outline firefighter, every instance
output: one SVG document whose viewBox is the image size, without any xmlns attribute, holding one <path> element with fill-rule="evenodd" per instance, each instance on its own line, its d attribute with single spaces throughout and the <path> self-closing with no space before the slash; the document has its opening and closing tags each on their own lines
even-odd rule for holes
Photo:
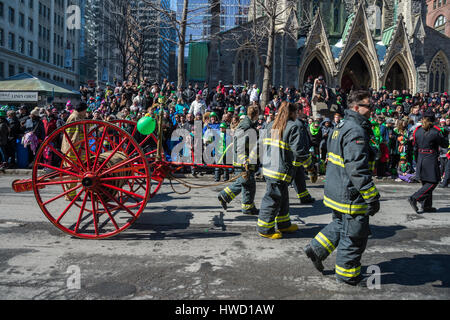
<svg viewBox="0 0 450 320">
<path fill-rule="evenodd" d="M 252 215 L 258 215 L 258 210 L 255 206 L 254 201 L 256 189 L 255 172 L 257 168 L 256 164 L 250 164 L 250 153 L 257 146 L 258 134 L 256 127 L 259 111 L 258 106 L 250 106 L 247 111 L 247 115 L 244 115 L 235 131 L 233 141 L 234 156 L 233 165 L 238 173 L 247 170 L 247 174 L 239 178 L 219 193 L 218 199 L 224 209 L 227 210 L 228 203 L 229 203 L 238 195 L 242 192 L 242 202 L 241 206 L 243 214 Z"/>
<path fill-rule="evenodd" d="M 449 143 L 440 130 L 439 127 L 433 125 L 435 118 L 434 113 L 426 111 L 422 120 L 422 124 L 417 127 L 413 134 L 414 153 L 416 159 L 416 177 L 422 182 L 422 187 L 408 199 L 410 204 L 416 213 L 421 214 L 425 212 L 436 212 L 436 208 L 432 207 L 432 192 L 437 186 L 440 180 L 440 171 L 438 162 L 439 152 L 439 147 L 447 148 Z M 417 207 L 417 202 L 421 203 L 421 208 Z"/>
<path fill-rule="evenodd" d="M 301 108 L 299 108 L 299 116 L 296 120 L 296 123 L 299 127 L 300 132 L 302 135 L 302 141 L 305 141 L 304 146 L 305 150 L 302 152 L 307 155 L 301 159 L 303 161 L 294 161 L 293 164 L 296 168 L 294 179 L 292 180 L 292 184 L 296 192 L 298 198 L 301 204 L 307 204 L 314 203 L 315 199 L 311 196 L 306 187 L 305 176 L 305 170 L 311 171 L 313 176 L 316 174 L 313 169 L 315 168 L 312 160 L 312 156 L 309 152 L 310 144 L 309 138 L 307 130 L 307 125 L 302 118 L 304 115 Z"/>
<path fill-rule="evenodd" d="M 263 168 L 262 172 L 266 181 L 266 192 L 262 200 L 257 225 L 257 229 L 260 236 L 271 239 L 278 239 L 282 238 L 282 233 L 291 233 L 298 230 L 298 225 L 291 223 L 289 212 L 289 197 L 288 186 L 291 182 L 296 170 L 294 163 L 302 161 L 302 157 L 307 156 L 307 141 L 296 122 L 297 114 L 297 105 L 283 101 L 278 111 L 278 113 L 274 121 L 270 123 L 262 138 L 264 152 L 262 156 Z"/>
<path fill-rule="evenodd" d="M 80 166 L 84 166 L 84 161 L 86 160 L 84 143 L 81 142 L 85 139 L 82 125 L 77 126 L 73 126 L 65 130 L 67 136 L 70 140 L 72 142 L 72 146 L 70 144 L 67 140 L 65 135 L 63 138 L 61 148 L 62 153 L 66 155 L 70 160 Z M 86 114 L 87 106 L 85 102 L 81 102 L 75 109 L 69 117 L 66 122 L 66 124 L 82 120 L 86 118 Z M 76 191 L 70 191 L 65 197 L 65 201 L 71 201 L 76 194 Z M 76 184 L 67 184 L 65 189 L 72 189 Z M 78 158 L 82 162 L 81 164 L 78 162 Z M 72 149 L 73 146 L 75 150 Z M 71 164 L 66 161 L 66 163 Z"/>
<path fill-rule="evenodd" d="M 379 193 L 372 179 L 369 163 L 377 155 L 369 146 L 369 139 L 371 132 L 371 124 L 369 120 L 371 111 L 370 96 L 369 91 L 360 90 L 351 92 L 349 98 L 349 109 L 345 111 L 345 120 L 334 129 L 327 142 L 328 152 L 328 162 L 324 192 L 324 204 L 333 210 L 333 221 L 320 231 L 304 249 L 307 257 L 311 259 L 317 269 L 322 272 L 324 268 L 321 262 L 337 248 L 335 271 L 337 281 L 352 285 L 364 286 L 366 282 L 362 281 L 360 260 L 365 249 L 370 232 L 369 223 L 369 218 L 380 210 Z"/>
</svg>

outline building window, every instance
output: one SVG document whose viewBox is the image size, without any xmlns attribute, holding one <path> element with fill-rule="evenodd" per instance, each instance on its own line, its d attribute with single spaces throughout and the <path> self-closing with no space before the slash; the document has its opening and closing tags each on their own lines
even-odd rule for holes
<svg viewBox="0 0 450 320">
<path fill-rule="evenodd" d="M 34 29 L 33 24 L 33 20 L 32 18 L 28 18 L 28 30 L 31 32 L 33 32 Z"/>
<path fill-rule="evenodd" d="M 0 79 L 3 79 L 5 74 L 4 73 L 4 62 L 0 61 Z"/>
<path fill-rule="evenodd" d="M 445 26 L 446 20 L 445 16 L 441 15 L 439 15 L 434 24 L 434 26 L 435 30 L 436 30 L 443 33 L 445 32 Z"/>
<path fill-rule="evenodd" d="M 429 92 L 443 92 L 447 90 L 448 84 L 446 80 L 448 77 L 449 67 L 447 64 L 447 60 L 443 52 L 441 51 L 434 57 L 431 63 L 430 68 L 430 77 Z"/>
<path fill-rule="evenodd" d="M 24 67 L 23 66 L 19 66 L 18 71 L 18 73 L 24 73 Z"/>
<path fill-rule="evenodd" d="M 23 13 L 19 13 L 19 26 L 23 28 L 24 28 L 24 23 L 25 17 Z"/>
<path fill-rule="evenodd" d="M 9 33 L 8 38 L 8 48 L 12 50 L 15 50 L 15 35 L 13 33 Z"/>
<path fill-rule="evenodd" d="M 11 64 L 9 64 L 9 77 L 11 77 L 15 75 L 15 66 Z"/>
<path fill-rule="evenodd" d="M 438 0 L 438 7 L 441 7 L 442 5 L 442 0 Z"/>
<path fill-rule="evenodd" d="M 4 30 L 2 29 L 0 29 L 0 46 L 4 46 Z"/>
<path fill-rule="evenodd" d="M 28 55 L 31 57 L 33 57 L 33 43 L 32 41 L 28 41 Z"/>
<path fill-rule="evenodd" d="M 433 3 L 433 9 L 436 9 L 436 4 L 437 0 L 434 0 Z"/>
<path fill-rule="evenodd" d="M 20 53 L 24 54 L 25 52 L 25 41 L 23 37 L 19 37 L 18 48 Z"/>
<path fill-rule="evenodd" d="M 15 10 L 13 8 L 9 7 L 9 22 L 13 24 L 15 23 Z"/>
<path fill-rule="evenodd" d="M 29 8 L 32 9 L 33 9 L 34 4 L 34 0 L 29 0 Z"/>
<path fill-rule="evenodd" d="M 0 17 L 3 18 L 4 16 L 4 6 L 3 2 L 0 2 Z"/>
</svg>

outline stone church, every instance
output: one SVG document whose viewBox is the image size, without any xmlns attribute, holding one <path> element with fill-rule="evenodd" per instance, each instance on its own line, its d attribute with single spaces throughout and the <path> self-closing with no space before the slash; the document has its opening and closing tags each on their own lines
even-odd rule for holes
<svg viewBox="0 0 450 320">
<path fill-rule="evenodd" d="M 346 90 L 353 88 L 371 88 L 378 89 L 385 85 L 388 90 L 409 89 L 413 92 L 442 92 L 450 90 L 450 38 L 426 25 L 426 0 L 420 0 L 298 0 L 296 9 L 286 14 L 284 20 L 278 28 L 274 46 L 273 77 L 272 85 L 285 87 L 290 86 L 301 87 L 309 76 L 323 75 L 328 86 L 333 87 L 339 86 Z M 222 32 L 217 40 L 211 41 L 207 66 L 208 72 L 208 81 L 216 84 L 219 79 L 226 83 L 242 84 L 246 80 L 261 87 L 267 46 L 267 41 L 259 39 L 258 43 L 251 31 L 266 24 L 266 17 L 262 16 L 254 20 L 226 32 Z"/>
</svg>

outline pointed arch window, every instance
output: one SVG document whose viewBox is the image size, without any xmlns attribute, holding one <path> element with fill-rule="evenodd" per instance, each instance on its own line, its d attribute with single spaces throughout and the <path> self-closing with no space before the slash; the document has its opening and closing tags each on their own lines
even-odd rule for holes
<svg viewBox="0 0 450 320">
<path fill-rule="evenodd" d="M 443 52 L 441 51 L 434 57 L 430 65 L 430 83 L 429 90 L 436 92 L 443 92 L 447 90 L 448 86 L 449 66 L 446 58 Z"/>
<path fill-rule="evenodd" d="M 434 91 L 437 92 L 441 91 L 440 90 L 439 85 L 440 76 L 439 78 L 439 72 L 437 72 L 436 71 L 435 76 Z"/>
<path fill-rule="evenodd" d="M 442 15 L 439 15 L 435 21 L 434 25 L 434 29 L 442 33 L 445 33 L 445 31 L 446 17 Z"/>
<path fill-rule="evenodd" d="M 242 84 L 246 80 L 253 82 L 256 77 L 255 51 L 250 49 L 245 49 L 238 52 L 235 73 L 235 79 L 238 84 Z"/>
<path fill-rule="evenodd" d="M 432 71 L 429 76 L 429 91 L 431 92 L 435 91 L 433 89 L 434 78 L 434 74 Z"/>
</svg>

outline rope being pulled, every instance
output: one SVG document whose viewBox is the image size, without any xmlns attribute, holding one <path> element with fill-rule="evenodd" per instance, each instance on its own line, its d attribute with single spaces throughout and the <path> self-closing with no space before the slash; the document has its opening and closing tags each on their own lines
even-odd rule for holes
<svg viewBox="0 0 450 320">
<path fill-rule="evenodd" d="M 191 182 L 187 182 L 179 178 L 175 177 L 172 173 L 168 172 L 167 174 L 167 178 L 169 179 L 172 190 L 176 193 L 181 195 L 189 193 L 192 189 L 197 189 L 213 187 L 218 186 L 232 182 L 233 182 L 243 176 L 246 180 L 247 172 L 248 171 L 243 171 L 242 173 L 231 179 L 227 181 L 211 184 L 206 185 L 193 183 Z M 185 192 L 180 192 L 176 190 L 175 189 L 173 185 L 172 180 L 174 180 L 178 182 L 184 186 L 189 189 Z"/>
</svg>

